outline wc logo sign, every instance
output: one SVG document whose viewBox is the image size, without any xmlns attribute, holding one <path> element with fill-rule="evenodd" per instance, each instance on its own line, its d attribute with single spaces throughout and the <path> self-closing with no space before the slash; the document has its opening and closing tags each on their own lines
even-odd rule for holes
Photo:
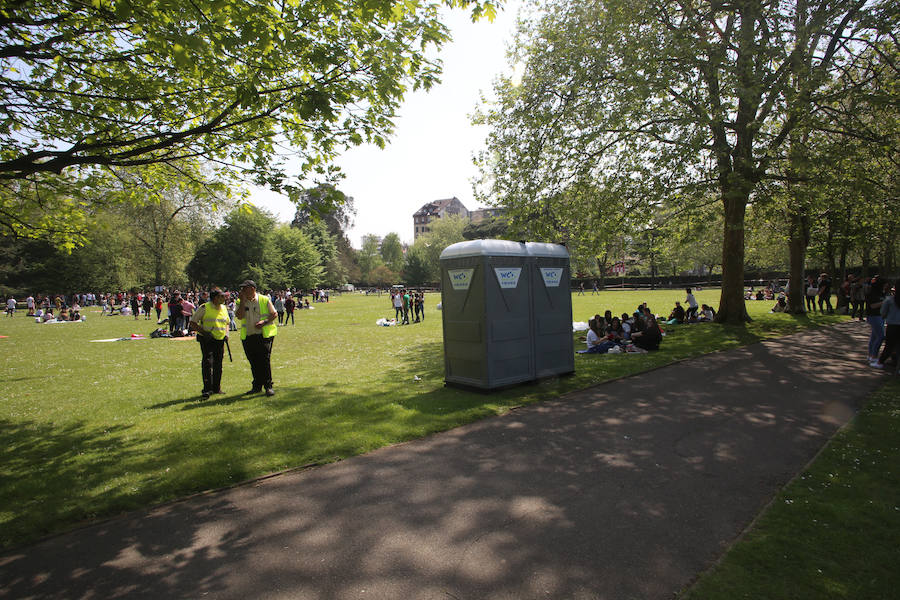
<svg viewBox="0 0 900 600">
<path fill-rule="evenodd" d="M 501 289 L 513 289 L 517 287 L 521 271 L 520 267 L 495 268 L 495 273 Z"/>
<path fill-rule="evenodd" d="M 448 270 L 448 274 L 453 290 L 468 290 L 471 282 L 474 269 L 470 268 L 468 269 L 454 269 Z"/>
<path fill-rule="evenodd" d="M 563 269 L 561 268 L 539 268 L 546 287 L 559 287 L 560 285 Z"/>
</svg>

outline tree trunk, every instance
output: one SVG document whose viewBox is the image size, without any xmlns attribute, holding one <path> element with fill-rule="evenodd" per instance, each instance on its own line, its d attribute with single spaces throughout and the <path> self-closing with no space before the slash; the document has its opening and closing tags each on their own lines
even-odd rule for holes
<svg viewBox="0 0 900 600">
<path fill-rule="evenodd" d="M 744 220 L 747 202 L 749 198 L 749 187 L 723 189 L 723 200 L 725 211 L 722 269 L 722 284 L 719 308 L 715 321 L 722 323 L 740 324 L 751 321 L 746 309 L 744 297 Z"/>
<path fill-rule="evenodd" d="M 895 251 L 894 247 L 895 243 L 896 227 L 892 223 L 888 225 L 888 233 L 884 241 L 883 256 L 881 261 L 881 265 L 883 272 L 886 276 L 890 276 L 893 274 L 895 266 L 894 257 Z"/>
<path fill-rule="evenodd" d="M 795 204 L 788 209 L 790 239 L 789 241 L 790 278 L 788 298 L 789 312 L 796 314 L 805 314 L 805 295 L 806 291 L 805 270 L 805 260 L 809 239 L 808 215 L 801 212 Z"/>
<path fill-rule="evenodd" d="M 599 274 L 598 281 L 598 289 L 604 289 L 605 285 L 605 275 L 607 268 L 607 262 L 608 262 L 606 257 L 601 261 L 601 257 L 596 257 L 596 260 Z"/>
<path fill-rule="evenodd" d="M 850 236 L 850 211 L 848 210 L 841 215 L 843 224 L 841 232 L 841 241 L 839 257 L 840 278 L 841 282 L 845 281 L 847 276 L 847 260 L 851 245 Z M 852 199 L 847 198 L 847 206 L 851 205 Z"/>
</svg>

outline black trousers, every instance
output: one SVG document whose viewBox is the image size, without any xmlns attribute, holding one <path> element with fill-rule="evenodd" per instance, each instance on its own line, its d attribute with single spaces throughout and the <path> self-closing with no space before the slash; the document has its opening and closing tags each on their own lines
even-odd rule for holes
<svg viewBox="0 0 900 600">
<path fill-rule="evenodd" d="M 244 351 L 250 365 L 253 378 L 252 385 L 252 389 L 269 388 L 273 386 L 270 360 L 274 337 L 265 338 L 260 334 L 248 335 L 242 342 Z"/>
<path fill-rule="evenodd" d="M 197 336 L 200 346 L 202 355 L 201 366 L 204 393 L 214 393 L 221 391 L 221 382 L 223 366 L 224 340 L 216 340 L 210 336 Z"/>
<path fill-rule="evenodd" d="M 900 351 L 900 325 L 888 324 L 886 327 L 885 342 L 883 351 L 878 361 L 883 364 L 896 352 Z"/>
</svg>

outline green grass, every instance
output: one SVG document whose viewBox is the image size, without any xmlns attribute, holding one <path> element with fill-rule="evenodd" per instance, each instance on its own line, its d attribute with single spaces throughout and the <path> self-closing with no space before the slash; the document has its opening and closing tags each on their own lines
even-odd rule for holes
<svg viewBox="0 0 900 600">
<path fill-rule="evenodd" d="M 779 600 L 878 599 L 897 598 L 900 581 L 897 556 L 898 533 L 900 527 L 900 381 L 895 378 L 873 395 L 853 422 L 833 439 L 813 464 L 782 491 L 742 540 L 733 546 L 718 566 L 703 576 L 682 598 L 693 600 L 730 600 L 743 598 Z"/>
<path fill-rule="evenodd" d="M 199 351 L 196 342 L 161 339 L 90 344 L 95 339 L 150 333 L 155 323 L 126 317 L 104 317 L 88 309 L 85 324 L 38 325 L 22 314 L 0 320 L 2 359 L 0 399 L 0 547 L 13 547 L 71 527 L 84 520 L 107 516 L 287 468 L 342 459 L 389 444 L 421 437 L 559 394 L 698 355 L 841 320 L 833 316 L 797 317 L 767 314 L 772 302 L 747 303 L 755 322 L 746 327 L 727 327 L 709 324 L 669 327 L 661 351 L 647 355 L 575 356 L 576 374 L 491 394 L 469 392 L 443 387 L 443 355 L 438 294 L 427 297 L 427 321 L 407 327 L 375 327 L 376 318 L 393 315 L 388 296 L 345 295 L 313 310 L 296 312 L 296 326 L 281 327 L 273 348 L 273 373 L 277 394 L 272 398 L 240 395 L 251 386 L 249 368 L 236 335 L 232 341 L 233 363 L 226 362 L 223 383 L 226 394 L 200 403 Z M 668 312 L 675 300 L 683 300 L 683 290 L 645 292 L 603 292 L 598 296 L 573 296 L 575 321 L 609 309 L 619 315 L 646 300 L 657 313 Z M 698 302 L 718 303 L 718 289 L 697 292 Z"/>
</svg>

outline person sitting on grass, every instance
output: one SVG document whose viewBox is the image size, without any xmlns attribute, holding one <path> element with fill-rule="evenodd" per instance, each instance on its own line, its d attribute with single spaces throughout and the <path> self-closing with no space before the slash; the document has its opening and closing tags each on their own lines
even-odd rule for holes
<svg viewBox="0 0 900 600">
<path fill-rule="evenodd" d="M 76 321 L 80 320 L 80 311 L 81 307 L 76 301 L 71 308 L 70 313 L 70 321 Z"/>
<path fill-rule="evenodd" d="M 623 343 L 626 339 L 625 330 L 619 317 L 613 317 L 607 334 L 607 338 L 619 344 Z"/>
<path fill-rule="evenodd" d="M 702 304 L 701 306 L 701 310 L 698 315 L 698 321 L 703 322 L 712 322 L 715 318 L 715 312 L 710 305 Z"/>
<path fill-rule="evenodd" d="M 627 341 L 630 339 L 632 328 L 632 322 L 629 317 L 628 313 L 622 313 L 620 321 L 623 332 L 623 339 Z"/>
<path fill-rule="evenodd" d="M 636 332 L 639 332 L 643 330 L 645 326 L 645 321 L 643 317 L 643 313 L 640 311 L 635 311 L 633 315 L 631 320 L 632 324 L 631 332 L 632 338 Z"/>
<path fill-rule="evenodd" d="M 775 313 L 781 313 L 787 311 L 787 303 L 785 295 L 782 293 L 780 293 L 776 302 L 770 312 Z"/>
<path fill-rule="evenodd" d="M 668 318 L 667 323 L 670 324 L 680 324 L 684 322 L 685 316 L 685 311 L 680 302 L 676 300 L 675 305 Z"/>
<path fill-rule="evenodd" d="M 650 315 L 647 319 L 645 328 L 641 331 L 632 334 L 632 341 L 636 347 L 649 351 L 658 350 L 662 339 L 662 333 L 654 316 Z"/>
<path fill-rule="evenodd" d="M 586 339 L 587 349 L 578 352 L 583 353 L 606 353 L 618 343 L 613 339 L 614 334 L 607 334 L 604 327 L 605 321 L 602 317 L 598 316 L 589 320 L 589 330 Z"/>
</svg>

